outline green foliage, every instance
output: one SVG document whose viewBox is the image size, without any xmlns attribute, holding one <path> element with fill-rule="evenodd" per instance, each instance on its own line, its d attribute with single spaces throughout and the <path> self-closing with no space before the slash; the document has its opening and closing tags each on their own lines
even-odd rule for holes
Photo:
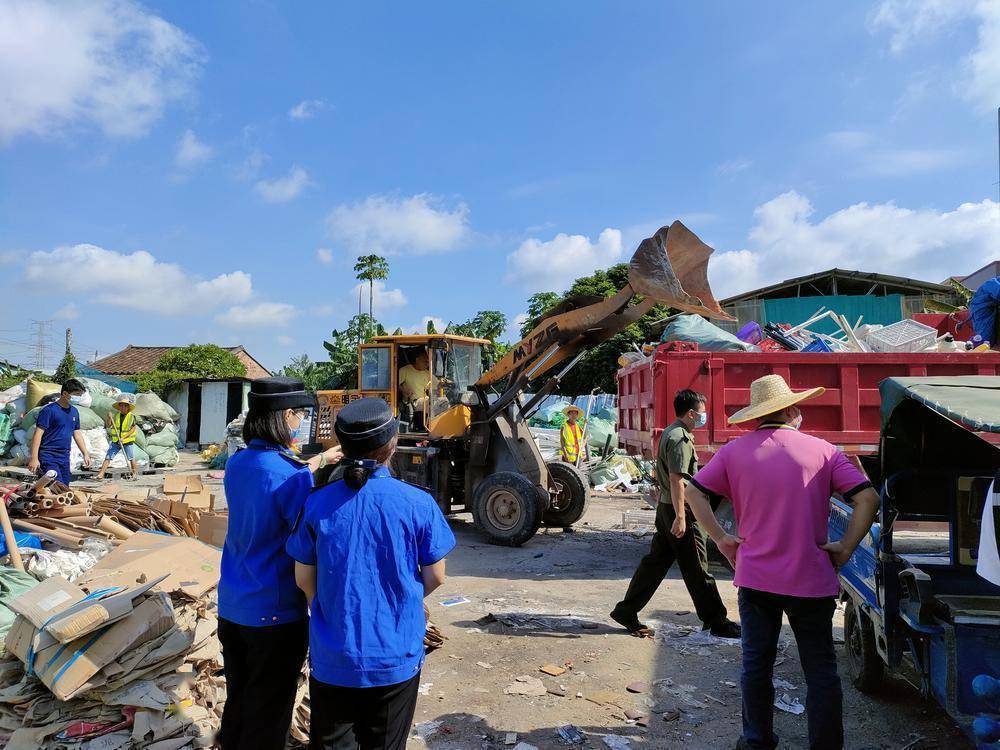
<svg viewBox="0 0 1000 750">
<path fill-rule="evenodd" d="M 189 377 L 224 378 L 229 377 L 245 377 L 246 368 L 235 354 L 213 344 L 206 345 L 192 345 L 172 350 L 163 356 L 157 365 L 156 370 L 192 373 Z"/>
<path fill-rule="evenodd" d="M 389 274 L 389 266 L 387 260 L 382 256 L 371 254 L 358 257 L 354 269 L 356 273 L 356 278 L 361 281 L 369 281 L 369 309 L 368 314 L 370 319 L 374 320 L 373 313 L 373 289 L 374 281 L 387 279 Z M 374 335 L 370 330 L 369 335 Z"/>
<path fill-rule="evenodd" d="M 486 339 L 494 343 L 502 336 L 507 327 L 507 317 L 502 312 L 494 310 L 485 310 L 479 312 L 471 319 L 455 326 L 451 332 L 457 335 Z"/>
<path fill-rule="evenodd" d="M 160 360 L 154 370 L 128 377 L 137 384 L 141 392 L 151 391 L 165 398 L 169 390 L 178 383 L 188 378 L 217 378 L 244 377 L 247 369 L 234 353 L 212 344 L 200 345 L 191 345 L 169 351 Z"/>
<path fill-rule="evenodd" d="M 438 333 L 434 324 L 434 320 L 427 320 L 426 333 L 429 334 L 436 334 Z"/>
<path fill-rule="evenodd" d="M 526 337 L 535 327 L 543 314 L 560 302 L 562 298 L 560 294 L 550 291 L 533 294 L 528 300 L 527 319 L 522 326 L 520 330 L 520 334 L 522 338 Z"/>
<path fill-rule="evenodd" d="M 312 362 L 306 353 L 295 357 L 281 370 L 280 375 L 299 378 L 303 381 L 307 390 L 313 392 L 332 388 L 328 383 L 332 380 L 330 362 Z"/>
<path fill-rule="evenodd" d="M 67 351 L 58 366 L 53 377 L 53 382 L 61 384 L 70 379 L 76 377 L 76 361 L 74 356 L 71 351 Z"/>
<path fill-rule="evenodd" d="M 379 322 L 371 319 L 369 315 L 363 314 L 352 317 L 345 329 L 332 331 L 331 341 L 324 341 L 323 345 L 329 356 L 329 362 L 316 363 L 320 369 L 323 385 L 320 389 L 348 389 L 357 387 L 358 346 L 368 341 L 374 336 L 386 335 L 386 330 Z"/>
</svg>

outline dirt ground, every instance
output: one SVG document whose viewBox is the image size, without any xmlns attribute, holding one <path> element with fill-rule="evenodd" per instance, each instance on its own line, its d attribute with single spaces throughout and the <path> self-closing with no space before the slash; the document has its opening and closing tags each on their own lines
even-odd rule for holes
<svg viewBox="0 0 1000 750">
<path fill-rule="evenodd" d="M 501 750 L 524 742 L 543 750 L 572 747 L 557 732 L 571 724 L 584 736 L 583 748 L 617 748 L 613 735 L 627 739 L 631 748 L 733 748 L 740 734 L 739 644 L 703 641 L 690 599 L 676 570 L 670 572 L 642 618 L 659 626 L 657 640 L 639 640 L 624 633 L 606 616 L 621 597 L 650 539 L 621 529 L 623 511 L 648 507 L 638 496 L 597 495 L 575 533 L 545 529 L 519 550 L 485 545 L 465 514 L 450 519 L 459 544 L 448 559 L 448 581 L 428 599 L 432 618 L 449 640 L 428 658 L 422 676 L 422 688 L 409 747 L 436 750 Z M 891 682 L 877 699 L 865 696 L 844 684 L 847 748 L 851 750 L 948 750 L 972 747 L 943 713 L 903 682 Z M 783 634 L 784 652 L 774 674 L 792 685 L 776 691 L 805 703 L 804 683 L 791 633 L 786 623 Z M 783 748 L 807 748 L 805 716 L 776 711 L 776 729 Z M 739 619 L 731 572 L 723 565 L 712 566 L 731 617 Z M 208 475 L 194 453 L 183 452 L 178 471 L 198 471 L 221 496 L 221 481 Z M 548 692 L 539 696 L 504 693 L 512 684 L 529 691 L 539 684 L 517 678 L 537 678 Z M 538 670 L 549 664 L 568 670 L 555 678 Z M 160 486 L 163 476 L 142 476 L 138 483 Z M 835 637 L 842 639 L 842 612 L 837 612 Z M 645 692 L 631 693 L 626 688 L 634 683 L 645 683 Z M 647 728 L 627 717 L 648 714 Z M 442 602 L 462 597 L 469 601 L 445 607 Z"/>
<path fill-rule="evenodd" d="M 428 600 L 432 618 L 448 637 L 445 647 L 429 657 L 421 677 L 426 694 L 420 696 L 415 719 L 417 734 L 407 747 L 427 746 L 435 750 L 500 749 L 513 737 L 542 749 L 570 747 L 558 734 L 559 727 L 574 725 L 585 737 L 585 747 L 606 748 L 605 735 L 626 737 L 633 748 L 733 748 L 740 734 L 739 645 L 702 640 L 699 624 L 680 576 L 672 570 L 642 617 L 659 623 L 657 640 L 640 640 L 623 633 L 607 616 L 624 591 L 637 563 L 648 547 L 649 539 L 621 530 L 622 511 L 647 506 L 637 496 L 596 496 L 582 525 L 574 532 L 544 531 L 519 550 L 485 545 L 468 519 L 460 515 L 451 520 L 460 545 L 448 558 L 448 582 Z M 844 685 L 847 747 L 920 750 L 971 747 L 944 714 L 904 683 L 892 682 L 877 700 Z M 777 690 L 805 703 L 804 683 L 790 629 L 784 625 L 785 652 L 774 674 L 794 686 Z M 783 748 L 806 748 L 806 716 L 776 711 L 776 730 Z M 712 566 L 731 617 L 738 619 L 735 590 L 728 568 Z M 510 685 L 530 686 L 517 677 L 538 678 L 549 692 L 540 696 L 504 694 Z M 548 664 L 570 669 L 554 678 L 538 670 Z M 626 717 L 649 714 L 647 728 Z M 835 637 L 842 639 L 842 612 L 837 613 Z M 442 602 L 460 596 L 469 602 L 444 607 Z M 645 693 L 630 693 L 626 687 L 644 682 Z"/>
</svg>

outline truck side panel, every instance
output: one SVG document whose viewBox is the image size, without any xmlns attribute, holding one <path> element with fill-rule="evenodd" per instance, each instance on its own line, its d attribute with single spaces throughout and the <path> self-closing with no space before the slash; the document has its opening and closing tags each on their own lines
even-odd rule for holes
<svg viewBox="0 0 1000 750">
<path fill-rule="evenodd" d="M 653 457 L 660 433 L 673 420 L 672 401 L 676 391 L 689 387 L 709 397 L 709 424 L 695 432 L 696 443 L 707 455 L 744 432 L 742 428 L 726 425 L 727 417 L 748 404 L 750 382 L 767 374 L 781 374 L 794 390 L 823 386 L 827 392 L 801 405 L 805 431 L 835 444 L 852 453 L 874 453 L 878 448 L 880 425 L 878 384 L 886 378 L 895 376 L 1000 375 L 1000 352 L 970 353 L 838 353 L 760 352 L 671 352 L 661 345 L 649 360 L 624 367 L 618 373 L 619 444 L 630 453 Z"/>
</svg>

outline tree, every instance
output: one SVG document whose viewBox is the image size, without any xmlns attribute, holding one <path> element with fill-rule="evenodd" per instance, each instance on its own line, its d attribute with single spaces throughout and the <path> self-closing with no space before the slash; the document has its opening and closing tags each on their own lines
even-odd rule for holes
<svg viewBox="0 0 1000 750">
<path fill-rule="evenodd" d="M 137 374 L 129 378 L 138 385 L 141 391 L 152 391 L 164 397 L 173 386 L 187 378 L 219 378 L 246 377 L 246 368 L 235 354 L 214 344 L 200 345 L 193 344 L 169 351 L 162 357 L 152 371 Z"/>
<path fill-rule="evenodd" d="M 433 319 L 428 319 L 426 327 L 426 334 L 437 334 L 436 328 Z"/>
<path fill-rule="evenodd" d="M 323 373 L 326 378 L 324 388 L 334 389 L 357 388 L 358 342 L 369 340 L 365 332 L 369 332 L 373 335 L 386 335 L 385 328 L 365 313 L 352 317 L 344 329 L 331 331 L 331 341 L 324 341 L 323 345 L 329 355 L 329 362 L 316 364 L 324 366 Z"/>
<path fill-rule="evenodd" d="M 72 352 L 67 350 L 59 364 L 53 376 L 53 382 L 61 384 L 70 379 L 76 377 L 76 361 Z"/>
<path fill-rule="evenodd" d="M 494 343 L 503 335 L 507 327 L 507 317 L 502 312 L 495 310 L 484 310 L 479 312 L 471 319 L 454 327 L 454 334 L 486 339 Z"/>
<path fill-rule="evenodd" d="M 375 280 L 384 280 L 388 278 L 389 272 L 388 262 L 384 257 L 374 254 L 359 256 L 354 267 L 357 279 L 363 282 L 368 280 L 369 286 L 369 310 L 368 315 L 370 320 L 374 320 L 373 313 L 373 286 Z"/>
<path fill-rule="evenodd" d="M 560 302 L 562 298 L 560 294 L 550 291 L 534 293 L 528 300 L 527 318 L 521 327 L 520 334 L 522 338 L 526 337 L 535 327 L 543 314 Z"/>
</svg>

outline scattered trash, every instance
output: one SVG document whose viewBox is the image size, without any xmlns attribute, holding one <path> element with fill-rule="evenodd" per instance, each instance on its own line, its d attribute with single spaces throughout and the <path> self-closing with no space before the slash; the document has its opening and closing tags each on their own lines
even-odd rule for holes
<svg viewBox="0 0 1000 750">
<path fill-rule="evenodd" d="M 486 662 L 480 661 L 475 663 L 477 664 L 476 665 L 484 669 L 492 669 L 493 667 L 492 665 Z"/>
<path fill-rule="evenodd" d="M 634 721 L 639 719 L 644 716 L 644 712 L 639 710 L 631 709 L 626 709 L 624 712 L 627 719 Z"/>
<path fill-rule="evenodd" d="M 463 596 L 459 596 L 441 601 L 440 604 L 445 607 L 451 607 L 456 606 L 462 604 L 469 603 L 469 599 Z"/>
<path fill-rule="evenodd" d="M 577 727 L 573 725 L 565 725 L 558 728 L 557 733 L 561 739 L 572 744 L 584 744 L 586 739 L 581 730 Z"/>
<path fill-rule="evenodd" d="M 631 745 L 629 739 L 616 735 L 606 735 L 602 738 L 605 745 L 612 750 L 631 750 Z"/>
<path fill-rule="evenodd" d="M 561 686 L 557 687 L 551 687 L 547 688 L 549 694 L 554 695 L 558 697 L 566 697 L 567 693 L 566 689 Z"/>
<path fill-rule="evenodd" d="M 512 750 L 539 750 L 537 746 L 524 742 L 519 742 Z"/>
<path fill-rule="evenodd" d="M 608 691 L 596 691 L 585 694 L 584 698 L 589 701 L 598 705 L 616 705 L 620 699 L 618 694 Z"/>
<path fill-rule="evenodd" d="M 561 667 L 551 664 L 540 667 L 539 671 L 540 671 L 550 676 L 557 677 L 567 672 L 567 670 Z"/>
<path fill-rule="evenodd" d="M 414 735 L 423 740 L 425 740 L 430 736 L 438 732 L 443 722 L 441 721 L 429 721 L 417 724 L 413 728 Z"/>
<path fill-rule="evenodd" d="M 418 694 L 423 695 L 429 695 L 429 690 L 434 684 L 430 682 L 425 683 L 420 683 L 418 690 Z"/>
<path fill-rule="evenodd" d="M 723 701 L 707 693 L 703 693 L 703 697 L 710 701 L 718 704 L 719 705 L 726 706 L 727 704 Z"/>
<path fill-rule="evenodd" d="M 799 715 L 805 712 L 805 707 L 797 697 L 792 697 L 785 693 L 779 697 L 775 697 L 774 706 L 780 710 L 797 715 Z"/>
<path fill-rule="evenodd" d="M 639 681 L 641 682 L 633 682 L 626 686 L 626 690 L 631 693 L 635 693 L 640 694 L 648 692 L 649 688 L 649 684 Z"/>
<path fill-rule="evenodd" d="M 505 733 L 504 744 L 506 746 L 514 746 L 518 742 L 518 738 L 516 733 L 512 732 Z"/>
<path fill-rule="evenodd" d="M 784 679 L 779 677 L 772 677 L 772 683 L 774 688 L 780 690 L 797 690 L 796 686 Z"/>
<path fill-rule="evenodd" d="M 722 680 L 718 683 L 727 687 L 735 688 L 738 687 L 737 682 Z"/>
<path fill-rule="evenodd" d="M 511 695 L 540 696 L 547 694 L 547 689 L 540 679 L 531 676 L 523 675 L 515 678 L 515 682 L 504 689 L 504 694 Z"/>
<path fill-rule="evenodd" d="M 671 709 L 666 711 L 662 714 L 662 718 L 667 722 L 671 722 L 675 721 L 679 719 L 681 715 L 680 711 L 676 709 Z"/>
</svg>

